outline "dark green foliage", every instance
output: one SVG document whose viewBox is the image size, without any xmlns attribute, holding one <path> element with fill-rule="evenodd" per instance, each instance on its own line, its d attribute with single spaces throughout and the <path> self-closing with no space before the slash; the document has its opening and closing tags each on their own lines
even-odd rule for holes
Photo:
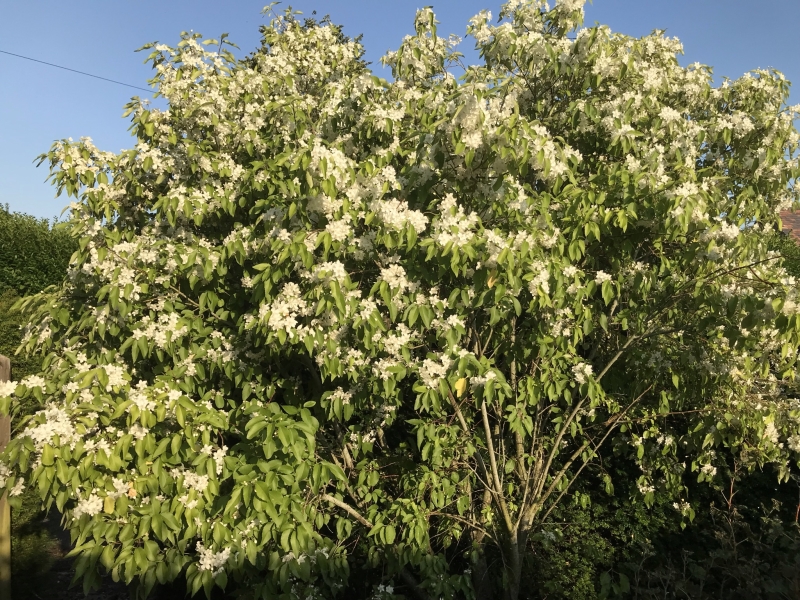
<svg viewBox="0 0 800 600">
<path fill-rule="evenodd" d="M 653 507 L 647 508 L 633 489 L 617 489 L 613 496 L 605 496 L 584 487 L 573 502 L 557 509 L 548 523 L 535 537 L 527 566 L 523 597 L 530 600 L 589 600 L 654 599 L 708 600 L 721 598 L 739 600 L 795 600 L 800 597 L 800 529 L 796 521 L 800 505 L 800 479 L 795 475 L 789 483 L 778 485 L 775 471 L 767 470 L 749 474 L 736 472 L 733 489 L 730 482 L 731 472 L 723 474 L 714 485 L 691 483 L 688 498 L 696 510 L 696 518 L 682 529 L 680 515 L 668 497 L 657 494 Z M 577 501 L 585 493 L 595 498 L 595 505 L 581 507 Z M 616 457 L 617 468 L 623 468 L 625 460 Z M 634 481 L 631 477 L 619 476 L 618 481 Z"/>
<path fill-rule="evenodd" d="M 637 544 L 638 557 L 619 565 L 612 580 L 618 582 L 621 574 L 626 576 L 631 593 L 616 596 L 647 599 L 668 598 L 699 600 L 722 598 L 737 600 L 793 600 L 800 597 L 800 529 L 795 519 L 797 484 L 790 483 L 774 489 L 775 473 L 755 473 L 737 480 L 733 488 L 712 490 L 706 488 L 697 506 L 697 520 L 683 532 L 663 531 L 655 540 Z M 735 492 L 729 503 L 731 489 Z"/>
<path fill-rule="evenodd" d="M 63 225 L 51 225 L 47 220 L 20 213 L 11 213 L 7 206 L 0 205 L 0 293 L 12 291 L 19 295 L 26 295 L 34 293 L 63 280 L 70 257 L 77 248 L 77 244 Z"/>
<path fill-rule="evenodd" d="M 786 233 L 774 233 L 770 235 L 770 249 L 778 252 L 783 256 L 784 266 L 789 274 L 800 279 L 800 247 L 795 238 Z"/>
<path fill-rule="evenodd" d="M 41 356 L 30 356 L 23 352 L 15 356 L 16 351 L 19 345 L 22 335 L 21 331 L 25 324 L 23 317 L 19 312 L 10 310 L 19 297 L 12 290 L 0 293 L 0 353 L 10 358 L 12 362 L 12 373 L 13 379 L 17 380 L 38 372 L 41 365 Z"/>
<path fill-rule="evenodd" d="M 618 487 L 612 496 L 605 494 L 600 483 L 588 478 L 574 496 L 574 502 L 564 504 L 555 510 L 545 527 L 535 535 L 528 566 L 525 598 L 540 600 L 592 600 L 614 596 L 611 584 L 618 589 L 620 597 L 626 597 L 625 586 L 620 589 L 620 566 L 637 559 L 641 554 L 640 545 L 655 540 L 658 545 L 665 533 L 680 532 L 680 517 L 665 496 L 657 496 L 653 508 L 646 507 L 636 489 Z M 635 478 L 620 472 L 615 478 L 619 481 L 635 482 Z M 618 472 L 633 466 L 620 459 L 616 459 Z M 581 506 L 580 499 L 586 500 L 591 495 L 595 500 L 594 504 Z"/>
</svg>

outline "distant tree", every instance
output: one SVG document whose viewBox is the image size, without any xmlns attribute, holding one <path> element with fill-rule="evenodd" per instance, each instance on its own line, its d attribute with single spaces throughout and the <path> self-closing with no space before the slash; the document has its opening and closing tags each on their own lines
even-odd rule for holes
<svg viewBox="0 0 800 600">
<path fill-rule="evenodd" d="M 770 234 L 769 241 L 769 245 L 770 249 L 780 254 L 783 258 L 783 264 L 788 274 L 794 277 L 800 286 L 800 246 L 797 239 L 793 235 L 782 232 L 775 232 Z"/>
</svg>

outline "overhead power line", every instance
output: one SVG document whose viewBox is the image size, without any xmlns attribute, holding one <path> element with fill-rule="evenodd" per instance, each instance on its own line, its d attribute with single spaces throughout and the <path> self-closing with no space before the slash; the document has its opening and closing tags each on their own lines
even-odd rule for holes
<svg viewBox="0 0 800 600">
<path fill-rule="evenodd" d="M 0 53 L 47 65 L 53 67 L 80 74 L 86 76 L 98 79 L 139 90 L 152 93 L 153 89 L 146 89 L 137 86 L 114 80 L 85 72 L 40 60 L 25 56 L 2 50 L 0 50 Z"/>
</svg>

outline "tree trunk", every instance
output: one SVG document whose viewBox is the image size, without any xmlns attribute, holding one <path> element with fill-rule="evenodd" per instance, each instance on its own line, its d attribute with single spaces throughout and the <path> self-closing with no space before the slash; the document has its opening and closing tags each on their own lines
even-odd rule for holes
<svg viewBox="0 0 800 600">
<path fill-rule="evenodd" d="M 471 534 L 472 538 L 471 575 L 473 590 L 475 594 L 475 600 L 495 600 L 493 587 L 486 556 L 485 532 L 481 530 L 472 530 Z M 489 488 L 484 488 L 480 507 L 472 506 L 472 518 L 479 522 L 484 509 L 492 504 L 492 497 Z M 470 497 L 472 489 L 470 485 L 469 492 Z"/>
<path fill-rule="evenodd" d="M 518 600 L 520 591 L 522 568 L 522 557 L 519 550 L 519 546 L 516 534 L 513 534 L 502 549 L 504 565 L 504 574 L 505 600 Z"/>
<path fill-rule="evenodd" d="M 472 583 L 475 596 L 475 600 L 494 600 L 492 583 L 490 578 L 487 560 L 483 548 L 479 547 L 473 551 L 472 566 Z"/>
</svg>

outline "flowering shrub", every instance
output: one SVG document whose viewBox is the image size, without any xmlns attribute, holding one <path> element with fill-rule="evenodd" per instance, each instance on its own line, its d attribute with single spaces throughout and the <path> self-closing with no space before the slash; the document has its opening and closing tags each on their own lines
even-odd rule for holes
<svg viewBox="0 0 800 600">
<path fill-rule="evenodd" d="M 605 451 L 628 455 L 642 467 L 637 486 L 646 503 L 657 489 L 674 494 L 678 512 L 690 520 L 693 508 L 683 492 L 689 477 L 712 480 L 728 455 L 751 467 L 774 462 L 785 479 L 800 453 L 800 405 L 781 394 L 783 382 L 793 377 L 800 319 L 796 287 L 762 236 L 797 197 L 798 107 L 785 107 L 789 86 L 778 72 L 759 71 L 713 88 L 708 67 L 677 65 L 680 43 L 657 32 L 639 40 L 612 33 L 605 27 L 581 28 L 583 1 L 510 1 L 496 24 L 483 11 L 468 26 L 485 64 L 468 68 L 459 83 L 447 69 L 459 60 L 454 39 L 439 38 L 430 9 L 417 12 L 415 33 L 385 57 L 394 81 L 373 77 L 360 59 L 362 48 L 329 24 L 303 26 L 287 13 L 263 29 L 263 46 L 242 61 L 188 33 L 175 48 L 150 44 L 156 91 L 169 102 L 167 111 L 150 109 L 137 98 L 128 106 L 138 144 L 120 155 L 98 151 L 89 140 L 57 142 L 47 155 L 54 184 L 75 197 L 70 220 L 80 245 L 61 290 L 22 302 L 32 321 L 25 345 L 46 355 L 44 371 L 0 390 L 2 410 L 34 395 L 43 409 L 24 424 L 5 454 L 8 486 L 35 485 L 45 503 L 63 511 L 87 587 L 105 570 L 147 593 L 155 583 L 186 577 L 192 594 L 234 581 L 246 598 L 335 597 L 348 585 L 364 585 L 371 597 L 496 597 L 519 598 L 521 572 L 547 518 L 579 477 L 596 477 L 614 490 L 601 458 Z"/>
</svg>

